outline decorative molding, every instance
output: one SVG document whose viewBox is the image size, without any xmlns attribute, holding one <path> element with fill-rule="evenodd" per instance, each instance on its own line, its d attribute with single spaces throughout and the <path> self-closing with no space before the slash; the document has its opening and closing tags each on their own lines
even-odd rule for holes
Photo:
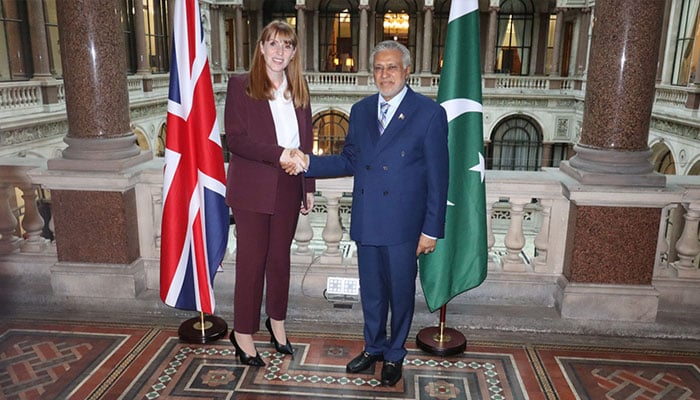
<svg viewBox="0 0 700 400">
<path fill-rule="evenodd" d="M 68 127 L 67 120 L 62 120 L 64 121 L 45 123 L 40 123 L 36 125 L 3 131 L 0 135 L 0 146 L 4 146 L 17 145 L 30 142 L 35 141 L 64 136 L 68 133 Z"/>
<path fill-rule="evenodd" d="M 492 99 L 483 99 L 483 107 L 522 107 L 531 108 L 535 107 L 544 109 L 548 109 L 549 99 L 528 99 L 506 98 L 494 98 Z"/>
<path fill-rule="evenodd" d="M 650 129 L 656 130 L 667 134 L 695 140 L 700 140 L 700 127 L 696 126 L 691 126 L 673 121 L 652 117 L 650 123 Z"/>
<path fill-rule="evenodd" d="M 569 131 L 570 123 L 570 118 L 556 118 L 555 127 L 556 125 L 555 138 L 568 139 L 570 135 Z"/>
<path fill-rule="evenodd" d="M 161 115 L 164 119 L 167 114 L 167 102 L 164 101 L 153 105 L 153 103 L 141 106 L 136 106 L 132 105 L 130 112 L 130 117 L 132 121 L 142 118 L 146 118 L 147 117 L 151 118 L 157 115 Z"/>
</svg>

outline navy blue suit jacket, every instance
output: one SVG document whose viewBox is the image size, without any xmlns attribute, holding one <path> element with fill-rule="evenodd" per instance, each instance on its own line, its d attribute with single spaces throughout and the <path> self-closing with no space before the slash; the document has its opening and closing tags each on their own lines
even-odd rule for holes
<svg viewBox="0 0 700 400">
<path fill-rule="evenodd" d="M 354 176 L 353 196 L 350 235 L 353 240 L 364 245 L 392 245 L 409 241 L 417 241 L 421 233 L 437 238 L 444 237 L 444 229 L 449 170 L 447 137 L 448 133 L 446 114 L 443 108 L 434 101 L 409 89 L 383 134 L 379 136 L 377 124 L 378 94 L 367 97 L 358 102 L 351 108 L 349 128 L 342 154 L 326 156 L 311 156 L 307 177 L 325 177 Z"/>
</svg>

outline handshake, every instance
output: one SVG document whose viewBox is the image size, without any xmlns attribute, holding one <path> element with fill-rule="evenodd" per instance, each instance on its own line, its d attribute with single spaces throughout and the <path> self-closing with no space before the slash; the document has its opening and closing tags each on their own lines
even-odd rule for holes
<svg viewBox="0 0 700 400">
<path fill-rule="evenodd" d="M 300 149 L 292 148 L 285 148 L 282 153 L 279 160 L 281 168 L 285 170 L 285 172 L 291 175 L 297 175 L 302 172 L 306 172 L 308 168 L 309 164 L 309 156 L 303 153 Z"/>
</svg>

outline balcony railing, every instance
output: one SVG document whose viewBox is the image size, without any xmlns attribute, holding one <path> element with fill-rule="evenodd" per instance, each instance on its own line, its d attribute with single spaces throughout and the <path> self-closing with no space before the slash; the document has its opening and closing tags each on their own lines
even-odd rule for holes
<svg viewBox="0 0 700 400">
<path fill-rule="evenodd" d="M 42 81 L 0 82 L 0 118 L 5 118 L 33 120 L 37 114 L 58 111 L 65 111 L 65 93 L 62 80 Z M 578 78 L 569 78 L 542 76 L 514 76 L 499 74 L 491 74 L 482 76 L 484 98 L 493 95 L 518 93 L 525 94 L 560 94 L 564 91 L 573 93 L 585 89 L 585 80 Z M 329 92 L 368 94 L 376 92 L 371 73 L 319 73 L 309 72 L 305 74 L 311 91 L 318 94 Z M 130 100 L 135 101 L 157 97 L 167 98 L 169 74 L 129 75 L 127 82 Z M 696 94 L 697 88 L 665 85 L 657 85 L 654 105 L 671 106 L 678 110 L 697 109 L 697 102 L 688 101 L 689 95 Z M 440 79 L 439 75 L 410 75 L 409 83 L 414 90 L 433 97 L 437 94 Z M 220 74 L 213 77 L 216 92 L 225 92 L 228 74 Z M 2 129 L 6 127 L 3 123 L 0 127 L 0 135 Z"/>
<path fill-rule="evenodd" d="M 573 227 L 569 225 L 571 209 L 575 203 L 563 182 L 569 179 L 556 168 L 537 172 L 486 171 L 489 261 L 487 282 L 494 284 L 507 284 L 515 279 L 535 286 L 544 284 L 554 286 L 564 273 Z M 698 264 L 700 245 L 698 234 L 700 218 L 700 186 L 689 179 L 669 176 L 666 190 L 661 191 L 656 188 L 636 188 L 634 193 L 628 194 L 629 199 L 651 199 L 662 211 L 658 226 L 659 235 L 654 261 L 654 283 L 669 289 L 676 302 L 684 303 L 684 290 L 694 293 L 700 279 Z M 291 252 L 294 271 L 313 274 L 318 279 L 340 275 L 357 276 L 357 260 L 352 241 L 348 237 L 352 178 L 317 180 L 317 205 L 311 214 L 300 218 Z M 4 160 L 0 166 L 0 260 L 10 258 L 32 268 L 32 260 L 38 255 L 55 260 L 56 246 L 41 234 L 50 221 L 44 221 L 37 209 L 37 191 L 41 187 L 33 182 L 34 172 L 46 169 L 43 161 L 26 159 Z M 154 160 L 143 166 L 135 181 L 141 258 L 148 269 L 148 288 L 157 290 L 162 206 L 162 160 Z M 585 193 L 586 198 L 610 199 L 610 190 L 590 188 Z M 529 300 L 550 305 L 554 301 L 550 292 L 539 294 L 528 293 Z M 17 190 L 24 201 L 24 215 L 18 215 L 11 201 Z M 224 264 L 231 266 L 235 261 L 235 241 L 231 240 Z M 523 300 L 501 299 L 505 302 Z"/>
</svg>

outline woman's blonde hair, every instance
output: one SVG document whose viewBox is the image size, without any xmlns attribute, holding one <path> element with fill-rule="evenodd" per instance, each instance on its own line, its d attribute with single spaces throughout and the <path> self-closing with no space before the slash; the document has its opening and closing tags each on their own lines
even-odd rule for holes
<svg viewBox="0 0 700 400">
<path fill-rule="evenodd" d="M 247 92 L 253 98 L 259 100 L 270 100 L 274 98 L 273 95 L 274 86 L 267 74 L 265 61 L 262 53 L 260 49 L 262 45 L 269 40 L 278 39 L 286 45 L 289 44 L 295 49 L 297 48 L 298 40 L 293 27 L 287 23 L 281 20 L 274 20 L 267 25 L 261 32 L 260 37 L 256 43 L 250 71 L 250 77 Z M 303 108 L 309 106 L 310 102 L 307 84 L 302 74 L 302 69 L 299 54 L 295 53 L 292 57 L 285 71 L 287 79 L 287 92 L 284 97 L 292 98 L 295 108 Z"/>
</svg>

